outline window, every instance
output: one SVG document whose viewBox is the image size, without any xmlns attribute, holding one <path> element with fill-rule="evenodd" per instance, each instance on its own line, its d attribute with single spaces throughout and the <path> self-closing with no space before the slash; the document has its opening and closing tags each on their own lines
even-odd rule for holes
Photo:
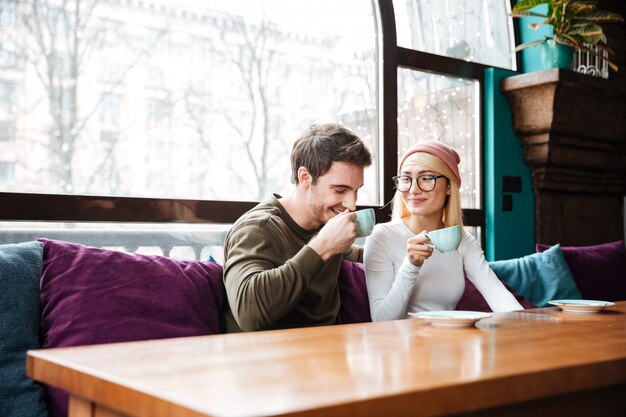
<svg viewBox="0 0 626 417">
<path fill-rule="evenodd" d="M 15 51 L 15 47 L 14 43 L 10 41 L 6 43 L 0 43 L 0 67 L 4 67 L 11 68 L 17 66 L 17 55 Z"/>
<path fill-rule="evenodd" d="M 123 79 L 123 72 L 119 62 L 113 59 L 108 59 L 106 58 L 101 61 L 100 76 L 100 81 L 104 84 L 114 84 L 118 82 Z"/>
<path fill-rule="evenodd" d="M 479 179 L 480 161 L 477 150 L 479 143 L 479 115 L 478 111 L 479 89 L 478 82 L 461 78 L 435 74 L 400 68 L 398 75 L 398 149 L 400 155 L 412 144 L 426 140 L 435 140 L 443 142 L 453 147 L 461 156 L 460 173 L 463 179 L 461 188 L 462 208 L 480 208 L 480 183 Z"/>
<path fill-rule="evenodd" d="M 3 108 L 5 112 L 10 113 L 14 112 L 15 104 L 15 90 L 16 86 L 13 82 L 5 81 L 0 80 L 0 112 Z"/>
<path fill-rule="evenodd" d="M 13 28 L 16 24 L 17 13 L 16 10 L 16 2 L 9 0 L 0 0 L 0 27 L 5 28 Z"/>
<path fill-rule="evenodd" d="M 119 22 L 113 21 L 107 19 L 101 18 L 96 25 L 96 31 L 99 35 L 100 45 L 102 47 L 117 47 L 120 42 L 122 38 L 123 25 Z M 96 11 L 102 12 L 101 8 L 96 7 L 96 9 L 101 9 Z"/>
<path fill-rule="evenodd" d="M 66 55 L 51 55 L 49 59 L 50 59 L 50 71 L 61 79 L 66 78 L 71 76 L 71 65 L 70 58 Z"/>
<path fill-rule="evenodd" d="M 383 207 L 393 196 L 392 178 L 399 155 L 411 142 L 436 138 L 455 147 L 462 156 L 463 198 L 467 226 L 484 227 L 481 151 L 482 75 L 487 65 L 514 69 L 508 0 L 321 0 L 314 2 L 267 0 L 263 2 L 214 2 L 180 1 L 94 2 L 90 8 L 41 9 L 33 13 L 34 0 L 21 1 L 24 7 L 15 8 L 13 2 L 0 0 L 0 46 L 20 38 L 19 52 L 31 58 L 17 69 L 0 66 L 0 117 L 14 119 L 11 137 L 34 152 L 17 154 L 20 180 L 0 187 L 0 193 L 23 193 L 53 206 L 82 200 L 89 206 L 77 220 L 120 221 L 117 216 L 130 221 L 179 221 L 229 223 L 271 192 L 286 193 L 291 190 L 289 156 L 292 143 L 312 124 L 337 121 L 359 134 L 372 151 L 375 161 L 365 174 L 365 184 L 357 204 Z M 32 23 L 51 29 L 42 38 Z M 81 24 L 79 37 L 64 36 L 78 31 L 77 20 Z M 128 203 L 133 209 L 119 208 Z"/>
<path fill-rule="evenodd" d="M 71 30 L 70 26 L 72 18 L 71 14 L 73 10 L 67 9 L 57 9 L 45 4 L 45 7 L 48 10 L 44 10 L 45 15 L 47 18 L 46 26 L 50 33 L 51 37 L 60 37 L 65 38 L 69 37 L 70 31 Z M 37 6 L 33 6 L 33 10 L 34 12 Z"/>
<path fill-rule="evenodd" d="M 211 39 L 206 39 L 198 37 L 192 35 L 189 40 L 189 50 L 190 62 L 191 66 L 200 65 L 204 62 L 210 49 L 215 49 L 211 45 L 212 42 Z"/>
<path fill-rule="evenodd" d="M 515 69 L 515 56 L 511 53 L 514 43 L 512 27 L 506 16 L 510 11 L 510 2 L 501 0 L 393 0 L 398 35 L 398 45 L 403 47 L 471 62 L 475 62 L 508 69 Z"/>
<path fill-rule="evenodd" d="M 440 1 L 424 0 L 393 0 L 397 33 L 397 152 L 398 158 L 407 147 L 416 142 L 427 140 L 438 140 L 454 147 L 461 157 L 460 171 L 462 178 L 461 196 L 466 225 L 473 226 L 472 233 L 480 239 L 485 222 L 485 216 L 483 204 L 482 163 L 482 83 L 486 65 L 515 69 L 511 20 L 506 16 L 511 7 L 508 1 L 444 0 Z"/>
<path fill-rule="evenodd" d="M 117 132 L 113 131 L 102 131 L 100 135 L 100 142 L 102 146 L 105 150 L 110 150 L 114 148 L 119 141 L 119 136 Z"/>
<path fill-rule="evenodd" d="M 0 121 L 0 142 L 14 142 L 15 138 L 15 123 L 8 121 Z"/>
<path fill-rule="evenodd" d="M 51 107 L 52 113 L 58 117 L 60 116 L 67 121 L 71 117 L 74 107 L 73 93 L 71 88 L 65 88 L 61 87 L 59 88 L 54 88 L 51 93 L 52 99 Z"/>
<path fill-rule="evenodd" d="M 121 100 L 119 96 L 110 94 L 103 94 L 101 101 L 100 114 L 100 121 L 105 124 L 115 125 L 119 123 L 121 112 L 121 104 L 120 102 Z"/>
<path fill-rule="evenodd" d="M 289 146 L 313 123 L 338 121 L 362 135 L 373 150 L 379 148 L 377 52 L 375 14 L 369 2 L 353 0 L 339 6 L 330 0 L 305 5 L 281 0 L 272 0 L 256 5 L 235 5 L 228 2 L 215 7 L 185 0 L 175 11 L 167 2 L 96 2 L 94 8 L 40 10 L 42 16 L 30 15 L 53 25 L 50 45 L 60 44 L 48 69 L 45 62 L 27 63 L 21 80 L 32 111 L 46 117 L 46 122 L 29 126 L 29 131 L 18 129 L 15 134 L 26 142 L 39 142 L 47 129 L 53 128 L 68 149 L 73 176 L 38 191 L 45 192 L 65 192 L 61 183 L 72 183 L 73 194 L 89 192 L 79 186 L 78 178 L 90 176 L 94 166 L 104 163 L 104 154 L 88 154 L 87 150 L 100 129 L 113 130 L 119 133 L 118 147 L 128 147 L 146 156 L 152 143 L 148 138 L 158 129 L 163 136 L 177 143 L 161 154 L 159 166 L 192 165 L 197 169 L 192 173 L 180 172 L 162 183 L 164 187 L 147 189 L 128 175 L 118 175 L 120 183 L 115 190 L 128 190 L 121 197 L 183 198 L 243 201 L 257 201 L 272 192 L 286 193 L 290 188 Z M 366 174 L 367 188 L 360 193 L 360 204 L 381 204 L 375 169 L 371 167 Z M 38 38 L 31 27 L 17 25 L 25 41 L 26 53 L 43 57 Z M 63 31 L 76 31 L 76 12 L 84 13 L 77 57 L 64 41 Z M 63 160 L 54 158 L 26 168 L 33 172 L 60 171 L 53 165 Z M 70 85 L 65 78 L 68 64 L 83 58 L 87 59 Z M 217 180 L 226 176 L 246 178 L 246 186 L 233 186 Z M 48 71 L 56 77 L 53 90 L 36 74 Z M 100 190 L 90 188 L 89 193 L 108 195 L 114 193 L 105 186 Z M 237 165 L 231 161 L 233 147 L 242 150 Z M 48 109 L 47 91 L 54 91 L 54 108 Z M 73 110 L 72 117 L 57 118 L 57 113 Z M 350 14 L 351 25 L 339 24 Z M 75 92 L 68 94 L 69 86 L 75 86 Z M 148 173 L 135 173 L 146 178 Z M 29 186 L 36 191 L 37 183 Z"/>
<path fill-rule="evenodd" d="M 0 182 L 9 181 L 13 180 L 14 178 L 14 171 L 15 163 L 10 161 L 0 161 Z"/>
<path fill-rule="evenodd" d="M 147 68 L 146 80 L 146 84 L 147 88 L 160 89 L 164 88 L 164 72 L 162 68 L 156 67 Z"/>
<path fill-rule="evenodd" d="M 147 107 L 146 111 L 147 115 L 147 121 L 149 125 L 153 125 L 161 122 L 165 118 L 166 114 L 166 104 L 165 100 L 158 99 L 152 98 L 147 99 Z"/>
</svg>

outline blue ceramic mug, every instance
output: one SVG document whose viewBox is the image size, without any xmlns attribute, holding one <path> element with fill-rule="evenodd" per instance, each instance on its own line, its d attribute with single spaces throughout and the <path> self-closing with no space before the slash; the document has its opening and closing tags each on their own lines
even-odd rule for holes
<svg viewBox="0 0 626 417">
<path fill-rule="evenodd" d="M 356 215 L 355 222 L 357 226 L 357 237 L 365 237 L 371 233 L 375 224 L 375 214 L 372 208 L 355 211 Z"/>
<path fill-rule="evenodd" d="M 428 238 L 432 241 L 432 245 L 427 245 L 434 248 L 444 253 L 456 250 L 459 246 L 462 238 L 462 232 L 460 224 L 459 225 L 449 227 L 432 231 L 427 233 Z"/>
</svg>

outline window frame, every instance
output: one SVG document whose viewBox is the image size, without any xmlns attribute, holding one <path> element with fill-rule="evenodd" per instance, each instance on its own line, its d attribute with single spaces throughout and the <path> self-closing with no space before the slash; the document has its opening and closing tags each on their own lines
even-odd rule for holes
<svg viewBox="0 0 626 417">
<path fill-rule="evenodd" d="M 383 203 L 379 205 L 363 205 L 358 208 L 375 207 L 378 222 L 388 221 L 392 209 L 385 203 L 392 200 L 394 193 L 392 178 L 397 170 L 397 86 L 398 67 L 475 80 L 479 82 L 479 149 L 481 161 L 480 184 L 480 209 L 463 209 L 465 225 L 480 227 L 484 246 L 486 221 L 485 200 L 484 135 L 484 72 L 489 66 L 405 48 L 397 45 L 393 0 L 372 0 L 372 4 L 377 8 L 377 21 L 379 57 L 382 61 L 378 63 L 381 73 L 379 91 L 380 133 L 382 137 L 382 159 L 379 163 L 380 171 L 378 176 L 382 190 Z M 0 219 L 7 221 L 115 222 L 181 223 L 205 223 L 232 224 L 244 213 L 256 205 L 257 201 L 194 200 L 78 195 L 6 192 L 0 192 Z M 517 38 L 519 27 L 514 21 L 514 34 Z"/>
<path fill-rule="evenodd" d="M 482 231 L 481 237 L 483 248 L 485 243 L 486 212 L 485 207 L 484 128 L 483 118 L 484 112 L 484 70 L 491 67 L 483 64 L 465 61 L 397 46 L 393 0 L 379 0 L 379 14 L 381 21 L 382 34 L 383 90 L 383 148 L 384 152 L 383 173 L 383 178 L 392 178 L 397 173 L 397 134 L 398 130 L 397 119 L 398 83 L 397 85 L 398 67 L 475 80 L 479 83 L 479 146 L 479 154 L 481 159 L 480 186 L 480 209 L 463 209 L 464 222 L 465 226 L 480 227 Z M 384 201 L 391 201 L 394 194 L 394 188 L 388 181 L 383 184 Z M 388 219 L 391 211 L 387 206 L 384 219 Z"/>
</svg>

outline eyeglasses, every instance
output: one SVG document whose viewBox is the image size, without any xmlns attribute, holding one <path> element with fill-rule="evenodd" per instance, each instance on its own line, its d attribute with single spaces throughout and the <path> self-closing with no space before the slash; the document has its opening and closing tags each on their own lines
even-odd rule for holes
<svg viewBox="0 0 626 417">
<path fill-rule="evenodd" d="M 419 189 L 425 192 L 429 192 L 433 190 L 436 186 L 437 179 L 446 177 L 442 175 L 437 176 L 435 175 L 421 175 L 417 177 L 412 177 L 407 175 L 393 176 L 393 180 L 396 186 L 396 189 L 401 192 L 408 192 L 411 188 L 414 180 L 416 180 Z"/>
</svg>

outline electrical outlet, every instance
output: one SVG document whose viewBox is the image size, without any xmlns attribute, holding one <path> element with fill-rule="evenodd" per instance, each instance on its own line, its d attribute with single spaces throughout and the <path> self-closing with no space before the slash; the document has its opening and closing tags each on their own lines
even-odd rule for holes
<svg viewBox="0 0 626 417">
<path fill-rule="evenodd" d="M 513 207 L 513 202 L 512 195 L 508 194 L 503 194 L 502 197 L 502 203 L 501 210 L 504 211 L 512 211 Z"/>
<path fill-rule="evenodd" d="M 522 188 L 521 181 L 521 177 L 517 176 L 502 176 L 502 192 L 520 193 Z"/>
</svg>

